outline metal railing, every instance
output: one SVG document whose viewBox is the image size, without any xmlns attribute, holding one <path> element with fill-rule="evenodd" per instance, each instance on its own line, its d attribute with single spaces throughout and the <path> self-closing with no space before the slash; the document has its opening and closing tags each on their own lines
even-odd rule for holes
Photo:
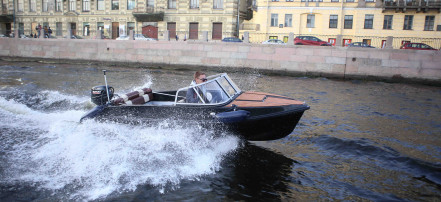
<svg viewBox="0 0 441 202">
<path fill-rule="evenodd" d="M 212 39 L 213 34 L 210 30 L 206 32 L 202 31 L 196 31 L 191 33 L 187 31 L 176 31 L 174 36 L 172 31 L 169 34 L 169 41 L 176 41 L 176 34 L 178 37 L 178 41 L 203 41 L 205 32 L 207 35 L 207 42 L 220 42 L 220 39 L 228 37 L 234 37 L 235 32 L 222 32 L 222 37 L 219 39 Z M 436 49 L 441 49 L 441 38 L 410 37 L 393 37 L 393 41 L 392 45 L 394 49 L 399 49 L 403 43 L 407 42 L 424 43 Z M 387 37 L 377 36 L 342 35 L 341 38 L 342 42 L 340 43 L 344 46 L 344 41 L 351 42 L 365 42 L 377 48 L 382 48 L 386 45 Z M 259 44 L 271 38 L 275 38 L 287 42 L 288 40 L 289 34 L 285 33 L 270 33 L 266 34 L 258 33 L 249 33 L 249 42 L 255 44 Z M 85 34 L 83 30 L 78 29 L 75 33 L 78 38 L 89 39 L 95 39 L 97 35 L 97 30 L 91 30 Z M 66 38 L 68 34 L 68 30 L 57 30 L 53 26 L 51 38 Z M 324 41 L 331 43 L 337 39 L 337 35 L 302 35 L 303 36 L 314 36 Z M 35 34 L 39 35 L 36 30 L 25 29 L 23 30 L 19 30 L 19 36 L 23 35 L 27 38 L 32 38 L 36 37 Z M 145 37 L 161 40 L 165 40 L 165 31 L 158 31 L 156 35 L 144 34 Z M 108 39 L 112 39 L 112 34 L 110 30 L 103 32 L 103 38 Z M 8 36 L 12 36 L 11 30 L 5 30 L 2 34 Z M 134 31 L 134 34 L 143 34 L 142 30 L 139 29 Z M 241 31 L 239 38 L 242 39 L 243 33 Z M 130 32 L 126 30 L 126 36 Z M 300 35 L 293 35 L 295 37 Z"/>
<path fill-rule="evenodd" d="M 164 12 L 164 7 L 135 7 L 132 12 L 133 13 L 151 13 Z"/>
<path fill-rule="evenodd" d="M 441 5 L 441 1 L 439 0 L 397 0 L 391 1 L 393 0 L 387 0 L 383 2 L 383 5 L 389 7 L 440 7 Z"/>
</svg>

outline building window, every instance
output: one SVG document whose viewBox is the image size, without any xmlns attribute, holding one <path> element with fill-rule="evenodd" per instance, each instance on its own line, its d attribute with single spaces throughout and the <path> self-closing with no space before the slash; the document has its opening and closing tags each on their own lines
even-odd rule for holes
<svg viewBox="0 0 441 202">
<path fill-rule="evenodd" d="M 153 8 L 154 6 L 155 0 L 147 0 L 147 7 L 149 8 Z"/>
<path fill-rule="evenodd" d="M 424 29 L 426 31 L 433 31 L 434 27 L 434 22 L 435 16 L 426 16 L 425 20 L 425 24 Z"/>
<path fill-rule="evenodd" d="M 352 29 L 353 21 L 353 16 L 351 15 L 345 15 L 344 25 L 344 29 Z"/>
<path fill-rule="evenodd" d="M 403 30 L 412 30 L 413 20 L 413 15 L 405 15 Z"/>
<path fill-rule="evenodd" d="M 168 8 L 171 9 L 176 9 L 176 0 L 168 0 Z"/>
<path fill-rule="evenodd" d="M 338 24 L 338 15 L 330 15 L 329 26 L 329 28 L 337 28 Z"/>
<path fill-rule="evenodd" d="M 48 10 L 48 0 L 42 0 L 42 12 L 47 12 Z"/>
<path fill-rule="evenodd" d="M 313 14 L 308 14 L 307 17 L 307 28 L 314 28 L 315 24 L 315 15 Z"/>
<path fill-rule="evenodd" d="M 127 10 L 133 10 L 135 7 L 135 0 L 127 0 Z"/>
<path fill-rule="evenodd" d="M 62 36 L 62 22 L 56 22 L 56 36 Z"/>
<path fill-rule="evenodd" d="M 365 2 L 374 2 L 374 0 L 365 0 Z"/>
<path fill-rule="evenodd" d="M 36 0 L 30 0 L 29 9 L 30 12 L 35 12 L 36 10 Z"/>
<path fill-rule="evenodd" d="M 286 2 L 293 2 L 293 0 L 286 0 Z"/>
<path fill-rule="evenodd" d="M 272 0 L 272 2 L 279 2 L 279 0 Z"/>
<path fill-rule="evenodd" d="M 97 0 L 97 10 L 105 10 L 105 4 L 104 0 Z"/>
<path fill-rule="evenodd" d="M 347 46 L 351 43 L 352 39 L 343 39 L 343 46 Z"/>
<path fill-rule="evenodd" d="M 20 23 L 18 24 L 19 26 L 19 33 L 18 34 L 19 36 L 24 35 L 24 23 Z"/>
<path fill-rule="evenodd" d="M 76 7 L 76 0 L 69 0 L 69 11 L 75 11 Z"/>
<path fill-rule="evenodd" d="M 190 23 L 189 26 L 189 39 L 196 40 L 198 39 L 198 23 Z"/>
<path fill-rule="evenodd" d="M 63 7 L 63 3 L 62 0 L 56 0 L 55 9 L 56 12 L 61 12 Z"/>
<path fill-rule="evenodd" d="M 23 12 L 24 10 L 24 0 L 19 0 L 18 3 L 18 7 L 17 11 L 19 12 Z"/>
<path fill-rule="evenodd" d="M 82 35 L 86 36 L 90 36 L 90 24 L 88 22 L 84 22 L 83 25 L 83 32 L 84 34 Z"/>
<path fill-rule="evenodd" d="M 119 0 L 112 0 L 112 4 L 111 7 L 112 5 L 111 9 L 114 10 L 119 10 Z"/>
<path fill-rule="evenodd" d="M 333 46 L 335 46 L 336 42 L 336 38 L 328 38 L 328 43 L 329 43 Z"/>
<path fill-rule="evenodd" d="M 216 9 L 222 9 L 223 7 L 223 0 L 214 0 L 213 3 L 213 8 Z"/>
<path fill-rule="evenodd" d="M 339 2 L 339 0 L 331 0 L 331 2 Z"/>
<path fill-rule="evenodd" d="M 288 27 L 292 27 L 292 14 L 285 14 L 285 25 L 283 26 Z"/>
<path fill-rule="evenodd" d="M 199 0 L 191 0 L 190 3 L 190 8 L 194 9 L 199 8 Z"/>
<path fill-rule="evenodd" d="M 85 12 L 90 11 L 90 0 L 83 0 L 83 11 L 87 11 Z"/>
<path fill-rule="evenodd" d="M 135 34 L 135 22 L 128 22 L 127 25 L 127 35 L 131 34 L 130 33 L 130 29 L 131 31 L 132 29 Z"/>
<path fill-rule="evenodd" d="M 365 20 L 364 29 L 373 29 L 373 23 L 374 15 L 372 14 L 366 14 L 365 16 Z"/>
<path fill-rule="evenodd" d="M 346 2 L 354 2 L 354 0 L 346 0 Z"/>
<path fill-rule="evenodd" d="M 370 45 L 371 45 L 371 39 L 363 39 L 363 43 Z"/>
<path fill-rule="evenodd" d="M 392 29 L 393 15 L 386 15 L 385 14 L 384 19 L 383 29 Z"/>
<path fill-rule="evenodd" d="M 271 14 L 271 26 L 274 27 L 278 26 L 278 14 Z"/>
</svg>

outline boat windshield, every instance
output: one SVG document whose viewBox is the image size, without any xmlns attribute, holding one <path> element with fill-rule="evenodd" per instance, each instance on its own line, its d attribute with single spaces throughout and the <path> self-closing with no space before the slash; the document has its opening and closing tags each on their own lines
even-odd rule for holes
<svg viewBox="0 0 441 202">
<path fill-rule="evenodd" d="M 227 102 L 233 99 L 234 95 L 240 94 L 241 91 L 229 77 L 226 73 L 222 73 L 224 74 L 220 74 L 207 77 L 208 80 L 206 82 L 196 85 L 186 87 L 178 90 L 175 97 L 175 104 L 189 105 L 215 105 Z M 190 93 L 192 95 L 186 95 Z"/>
</svg>

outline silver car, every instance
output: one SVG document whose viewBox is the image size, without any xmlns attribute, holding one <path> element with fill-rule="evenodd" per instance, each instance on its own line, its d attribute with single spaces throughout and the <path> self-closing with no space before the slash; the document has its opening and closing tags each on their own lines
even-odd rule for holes
<svg viewBox="0 0 441 202">
<path fill-rule="evenodd" d="M 261 43 L 264 44 L 273 44 L 286 45 L 286 43 L 280 40 L 276 39 L 270 39 Z"/>
</svg>

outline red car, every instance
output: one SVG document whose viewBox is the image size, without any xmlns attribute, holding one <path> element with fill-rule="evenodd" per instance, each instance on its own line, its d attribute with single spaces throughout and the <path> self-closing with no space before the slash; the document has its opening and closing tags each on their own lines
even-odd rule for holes
<svg viewBox="0 0 441 202">
<path fill-rule="evenodd" d="M 428 45 L 423 43 L 406 43 L 399 48 L 401 49 L 406 49 L 423 50 L 438 50 L 436 49 L 435 49 Z"/>
<path fill-rule="evenodd" d="M 297 36 L 294 40 L 294 44 L 297 45 L 307 45 L 324 46 L 331 46 L 331 44 L 327 42 L 323 41 L 316 37 L 312 36 Z"/>
</svg>

